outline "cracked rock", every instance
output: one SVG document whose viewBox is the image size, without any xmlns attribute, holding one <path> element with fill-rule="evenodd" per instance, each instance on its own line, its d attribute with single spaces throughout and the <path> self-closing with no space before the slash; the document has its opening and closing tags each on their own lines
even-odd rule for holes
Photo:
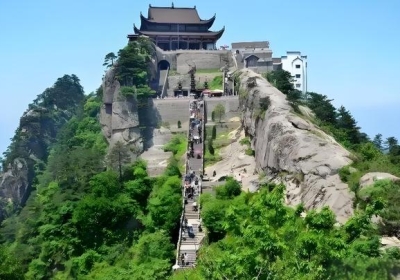
<svg viewBox="0 0 400 280">
<path fill-rule="evenodd" d="M 241 100 L 243 111 L 242 116 L 243 125 L 246 132 L 252 139 L 255 152 L 256 169 L 265 171 L 269 176 L 280 173 L 303 174 L 296 184 L 282 178 L 286 182 L 287 196 L 286 202 L 290 205 L 295 205 L 302 202 L 307 209 L 320 208 L 327 205 L 335 212 L 338 222 L 343 223 L 353 214 L 353 194 L 346 185 L 341 181 L 337 171 L 342 167 L 351 164 L 350 153 L 324 132 L 311 123 L 294 114 L 292 109 L 284 94 L 269 84 L 264 78 L 250 70 L 242 70 L 240 77 L 241 83 L 249 93 L 245 100 Z M 253 117 L 259 108 L 259 99 L 269 97 L 270 103 L 263 119 L 257 119 Z M 257 80 L 257 84 L 251 83 L 250 88 L 246 86 L 249 81 Z M 308 118 L 313 115 L 309 113 Z"/>
</svg>

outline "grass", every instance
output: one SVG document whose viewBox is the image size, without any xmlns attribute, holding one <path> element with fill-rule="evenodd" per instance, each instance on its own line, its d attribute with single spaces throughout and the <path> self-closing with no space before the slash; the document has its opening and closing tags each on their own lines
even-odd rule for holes
<svg viewBox="0 0 400 280">
<path fill-rule="evenodd" d="M 184 170 L 182 169 L 185 163 L 183 159 L 183 155 L 186 153 L 187 147 L 187 137 L 185 133 L 176 133 L 167 144 L 165 144 L 163 148 L 165 152 L 172 152 L 173 154 L 174 159 L 178 161 L 181 164 L 179 164 L 181 172 Z"/>
<path fill-rule="evenodd" d="M 212 90 L 218 89 L 222 89 L 223 85 L 223 76 L 221 75 L 217 75 L 219 76 L 215 76 L 209 83 L 209 89 Z"/>
<path fill-rule="evenodd" d="M 211 69 L 196 69 L 196 73 L 201 74 L 206 74 L 221 73 L 221 72 L 219 68 L 215 68 Z"/>
<path fill-rule="evenodd" d="M 214 164 L 222 160 L 222 156 L 220 156 L 220 150 L 225 147 L 231 144 L 232 140 L 230 139 L 229 134 L 229 133 L 235 129 L 233 129 L 227 125 L 223 126 L 219 125 L 215 125 L 217 130 L 216 139 L 213 140 L 214 155 L 212 155 L 206 145 L 205 153 L 204 158 L 204 162 L 205 166 L 209 166 Z M 208 141 L 212 136 L 212 132 L 213 126 L 206 126 L 205 130 L 206 136 L 206 141 Z"/>
<path fill-rule="evenodd" d="M 247 146 L 247 148 L 245 150 L 245 154 L 249 156 L 253 156 L 253 157 L 255 156 L 255 152 L 251 147 L 251 141 L 248 137 L 244 137 L 246 138 L 241 139 L 239 143 L 242 145 Z"/>
<path fill-rule="evenodd" d="M 219 154 L 219 149 L 215 149 L 214 154 L 214 155 L 211 154 L 207 148 L 205 151 L 204 160 L 204 164 L 205 166 L 209 166 L 214 164 L 222 160 L 222 158 Z"/>
</svg>

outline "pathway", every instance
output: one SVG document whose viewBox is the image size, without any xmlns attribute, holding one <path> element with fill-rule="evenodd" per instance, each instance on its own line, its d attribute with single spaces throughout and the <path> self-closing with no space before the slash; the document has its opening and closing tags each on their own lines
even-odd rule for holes
<svg viewBox="0 0 400 280">
<path fill-rule="evenodd" d="M 189 119 L 188 148 L 186 164 L 186 170 L 183 181 L 183 189 L 184 209 L 181 221 L 180 237 L 178 242 L 177 259 L 174 269 L 193 267 L 196 262 L 197 252 L 206 234 L 201 229 L 201 223 L 198 198 L 202 191 L 202 183 L 204 147 L 203 139 L 204 135 L 204 101 L 191 100 L 189 107 Z"/>
</svg>

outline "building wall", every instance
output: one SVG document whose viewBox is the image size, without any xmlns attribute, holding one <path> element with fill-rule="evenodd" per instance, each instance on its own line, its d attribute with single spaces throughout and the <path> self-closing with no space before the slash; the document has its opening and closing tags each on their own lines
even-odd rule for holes
<svg viewBox="0 0 400 280">
<path fill-rule="evenodd" d="M 294 80 L 293 82 L 294 88 L 303 92 L 307 92 L 307 56 L 302 56 L 300 52 L 287 52 L 287 56 L 282 56 L 282 69 L 286 71 L 290 72 Z"/>
<path fill-rule="evenodd" d="M 229 51 L 219 51 L 215 50 L 211 51 L 201 50 L 197 51 L 191 50 L 193 51 L 176 52 L 176 64 L 172 66 L 172 69 L 176 69 L 177 72 L 183 74 L 187 73 L 190 69 L 189 65 L 195 65 L 197 69 L 217 69 L 225 67 L 227 60 L 229 64 L 232 64 L 231 56 Z"/>
</svg>

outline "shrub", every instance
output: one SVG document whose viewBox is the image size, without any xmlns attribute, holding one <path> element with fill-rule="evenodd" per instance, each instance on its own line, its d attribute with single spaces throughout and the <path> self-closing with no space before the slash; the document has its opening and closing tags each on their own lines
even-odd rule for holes
<svg viewBox="0 0 400 280">
<path fill-rule="evenodd" d="M 216 127 L 215 124 L 212 128 L 212 139 L 215 140 L 216 138 L 216 133 L 217 135 L 216 131 Z"/>
<path fill-rule="evenodd" d="M 212 156 L 213 154 L 214 156 L 215 151 L 213 146 L 213 142 L 212 139 L 209 139 L 207 143 L 207 148 Z"/>
</svg>

